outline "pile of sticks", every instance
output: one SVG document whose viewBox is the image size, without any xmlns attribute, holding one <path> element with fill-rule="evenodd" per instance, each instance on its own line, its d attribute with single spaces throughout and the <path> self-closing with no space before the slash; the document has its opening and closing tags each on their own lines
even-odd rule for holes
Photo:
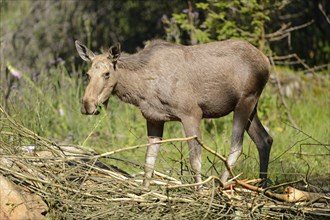
<svg viewBox="0 0 330 220">
<path fill-rule="evenodd" d="M 39 197 L 44 203 L 42 208 L 37 209 L 35 204 L 25 204 L 27 210 L 40 211 L 39 216 L 54 219 L 195 219 L 209 219 L 213 218 L 238 219 L 254 218 L 259 219 L 306 219 L 327 219 L 330 215 L 329 194 L 299 190 L 293 187 L 296 183 L 306 181 L 302 180 L 283 184 L 264 189 L 258 187 L 259 180 L 247 180 L 243 181 L 231 170 L 232 179 L 223 185 L 216 176 L 211 176 L 205 179 L 202 191 L 195 191 L 196 185 L 183 183 L 178 179 L 156 171 L 153 183 L 150 189 L 144 189 L 141 184 L 142 176 L 134 177 L 119 168 L 106 164 L 104 160 L 120 152 L 146 147 L 147 144 L 124 148 L 101 154 L 76 146 L 61 146 L 54 142 L 39 136 L 15 121 L 0 107 L 1 118 L 0 127 L 0 177 L 29 193 Z M 203 148 L 221 159 L 226 164 L 226 159 L 200 142 Z M 161 142 L 183 142 L 197 137 L 166 140 Z M 10 204 L 10 209 L 13 213 L 21 204 Z M 4 207 L 9 203 L 0 203 Z M 11 216 L 7 213 L 1 216 Z M 31 219 L 37 214 L 31 214 Z"/>
</svg>

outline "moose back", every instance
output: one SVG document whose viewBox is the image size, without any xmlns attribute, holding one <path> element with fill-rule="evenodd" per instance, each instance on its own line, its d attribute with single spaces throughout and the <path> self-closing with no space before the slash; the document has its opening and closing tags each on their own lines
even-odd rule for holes
<svg viewBox="0 0 330 220">
<path fill-rule="evenodd" d="M 233 126 L 230 150 L 227 161 L 230 166 L 234 165 L 242 151 L 243 135 L 246 130 L 258 149 L 260 164 L 260 177 L 266 179 L 267 175 L 269 156 L 272 143 L 272 139 L 266 131 L 258 118 L 257 109 L 258 100 L 269 77 L 270 66 L 267 57 L 256 48 L 247 42 L 236 40 L 229 40 L 191 46 L 178 45 L 159 40 L 154 40 L 142 50 L 134 54 L 121 53 L 120 44 L 113 45 L 106 53 L 96 55 L 84 45 L 78 41 L 75 42 L 76 48 L 81 58 L 87 62 L 91 62 L 91 66 L 87 73 L 90 79 L 82 100 L 81 113 L 86 114 L 98 114 L 98 107 L 101 103 L 106 106 L 111 95 L 116 95 L 123 101 L 137 106 L 141 111 L 147 122 L 147 132 L 150 145 L 147 149 L 145 160 L 145 171 L 144 186 L 149 187 L 153 172 L 156 159 L 160 146 L 158 142 L 162 139 L 164 123 L 168 121 L 180 121 L 183 126 L 186 136 L 197 136 L 200 140 L 201 136 L 200 125 L 202 118 L 218 118 L 233 112 Z M 196 183 L 201 182 L 201 147 L 196 139 L 188 141 L 190 157 L 190 162 Z M 221 177 L 221 181 L 225 182 L 229 177 L 229 173 L 226 169 Z"/>
</svg>

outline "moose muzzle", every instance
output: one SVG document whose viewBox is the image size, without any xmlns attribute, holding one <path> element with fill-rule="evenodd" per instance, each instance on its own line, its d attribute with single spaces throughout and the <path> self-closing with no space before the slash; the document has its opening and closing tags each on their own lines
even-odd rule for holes
<svg viewBox="0 0 330 220">
<path fill-rule="evenodd" d="M 82 101 L 81 112 L 82 114 L 91 115 L 96 115 L 100 113 L 100 112 L 97 106 L 97 101 L 92 99 L 85 99 L 85 97 Z"/>
</svg>

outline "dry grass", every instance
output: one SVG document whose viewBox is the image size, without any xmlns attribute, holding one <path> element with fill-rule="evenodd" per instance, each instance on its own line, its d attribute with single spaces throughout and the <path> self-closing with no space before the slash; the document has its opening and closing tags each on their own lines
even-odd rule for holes
<svg viewBox="0 0 330 220">
<path fill-rule="evenodd" d="M 203 185 L 205 189 L 201 192 L 197 192 L 193 184 L 181 184 L 180 181 L 156 171 L 154 184 L 149 191 L 141 186 L 142 176 L 134 177 L 115 167 L 106 165 L 99 160 L 102 158 L 106 158 L 117 153 L 147 146 L 142 145 L 121 149 L 103 154 L 99 154 L 83 149 L 78 146 L 61 146 L 47 139 L 41 137 L 14 120 L 0 107 L 1 116 L 0 127 L 0 174 L 40 196 L 48 206 L 48 211 L 44 214 L 50 219 L 222 219 L 327 219 L 330 215 L 330 208 L 329 199 L 326 194 L 318 192 L 312 200 L 296 202 L 284 202 L 270 197 L 287 185 L 308 184 L 306 180 L 296 181 L 299 183 L 287 183 L 272 187 L 264 191 L 253 184 L 257 181 L 240 182 L 238 174 L 230 187 L 223 188 L 219 187 L 218 178 L 213 176 L 206 179 Z M 165 140 L 164 142 L 182 142 L 188 139 Z M 309 185 L 305 190 L 311 190 L 313 186 Z"/>
</svg>

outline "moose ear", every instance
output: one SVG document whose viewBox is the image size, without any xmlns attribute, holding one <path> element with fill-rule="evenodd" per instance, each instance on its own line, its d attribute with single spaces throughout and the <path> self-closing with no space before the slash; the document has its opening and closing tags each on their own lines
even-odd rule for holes
<svg viewBox="0 0 330 220">
<path fill-rule="evenodd" d="M 120 43 L 116 43 L 116 44 L 110 47 L 108 53 L 109 53 L 108 57 L 112 62 L 113 63 L 115 64 L 118 60 L 120 56 L 121 52 L 121 48 Z"/>
<path fill-rule="evenodd" d="M 75 45 L 80 57 L 85 61 L 87 62 L 91 62 L 95 57 L 95 54 L 90 50 L 83 44 L 77 40 L 75 41 Z"/>
</svg>

